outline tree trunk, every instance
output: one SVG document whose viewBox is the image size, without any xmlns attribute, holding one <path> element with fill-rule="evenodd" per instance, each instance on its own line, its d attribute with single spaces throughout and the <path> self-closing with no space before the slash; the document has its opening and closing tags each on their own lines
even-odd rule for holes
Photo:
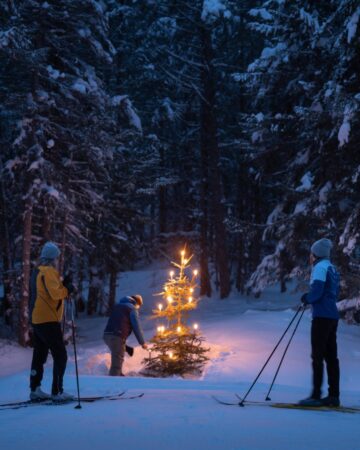
<svg viewBox="0 0 360 450">
<path fill-rule="evenodd" d="M 231 288 L 230 281 L 230 276 L 228 264 L 228 254 L 226 242 L 226 231 L 224 221 L 224 210 L 222 202 L 222 188 L 220 168 L 220 154 L 217 139 L 217 125 L 215 117 L 215 91 L 214 68 L 212 67 L 213 53 L 211 42 L 211 31 L 204 26 L 201 29 L 201 33 L 203 60 L 203 67 L 201 70 L 202 90 L 203 98 L 201 102 L 201 144 L 202 152 L 208 156 L 208 174 L 211 197 L 212 213 L 214 222 L 215 242 L 215 264 L 219 271 L 220 297 L 224 298 L 228 297 Z"/>
<path fill-rule="evenodd" d="M 280 259 L 279 263 L 280 273 L 280 292 L 283 293 L 287 291 L 287 287 L 286 283 L 288 280 L 288 273 L 290 272 L 291 268 L 291 263 L 290 263 L 288 255 L 285 249 L 283 249 L 280 253 Z"/>
<path fill-rule="evenodd" d="M 244 269 L 244 256 L 243 239 L 243 235 L 244 234 L 240 233 L 237 239 L 238 240 L 237 245 L 237 267 L 236 282 L 236 286 L 237 290 L 243 294 L 244 294 L 245 290 L 244 285 L 245 278 L 244 275 L 245 270 Z"/>
<path fill-rule="evenodd" d="M 42 239 L 43 243 L 44 243 L 51 240 L 51 223 L 49 211 L 50 207 L 44 199 L 43 201 L 43 205 L 42 212 L 43 210 L 42 227 Z"/>
<path fill-rule="evenodd" d="M 201 186 L 200 207 L 201 211 L 200 230 L 200 295 L 205 295 L 211 298 L 212 291 L 210 274 L 209 273 L 209 249 L 208 210 L 209 208 L 208 203 L 208 199 L 210 195 L 209 182 L 209 157 L 206 144 L 205 143 L 205 137 L 203 131 L 201 133 Z"/>
<path fill-rule="evenodd" d="M 160 185 L 159 190 L 159 232 L 161 233 L 165 233 L 166 231 L 166 194 L 165 187 Z"/>
<path fill-rule="evenodd" d="M 116 298 L 117 277 L 117 271 L 113 269 L 110 272 L 110 278 L 109 295 L 108 308 L 107 315 L 110 315 L 115 304 Z"/>
<path fill-rule="evenodd" d="M 252 184 L 248 186 L 248 206 L 247 208 L 249 211 L 250 220 L 255 223 L 262 223 L 263 218 L 261 213 L 261 209 L 260 199 L 262 198 L 260 189 L 258 184 Z M 259 243 L 262 239 L 260 230 L 255 228 L 251 234 L 251 242 L 248 248 L 249 258 L 249 274 L 253 273 L 256 269 L 261 259 L 261 247 Z"/>
<path fill-rule="evenodd" d="M 212 290 L 211 286 L 211 282 L 208 265 L 208 247 L 207 240 L 208 236 L 207 229 L 207 215 L 206 201 L 202 193 L 202 202 L 201 200 L 202 206 L 201 231 L 200 242 L 200 295 L 205 295 L 211 297 Z"/>
<path fill-rule="evenodd" d="M 91 264 L 89 270 L 89 287 L 87 305 L 87 314 L 92 315 L 97 312 L 99 296 L 99 275 L 96 266 Z"/>
<path fill-rule="evenodd" d="M 62 235 L 61 244 L 60 249 L 61 247 L 61 252 L 58 265 L 59 271 L 60 274 L 64 274 L 65 257 L 66 245 L 66 232 L 68 219 L 68 215 L 66 212 L 65 214 L 62 231 Z"/>
<path fill-rule="evenodd" d="M 23 226 L 23 243 L 22 266 L 22 286 L 20 307 L 19 316 L 19 330 L 18 339 L 21 346 L 26 346 L 28 342 L 28 314 L 29 294 L 29 289 L 31 266 L 31 254 L 32 232 L 32 201 L 27 199 L 25 207 Z"/>
<path fill-rule="evenodd" d="M 236 259 L 237 263 L 236 282 L 236 289 L 243 294 L 245 293 L 245 285 L 247 273 L 246 272 L 247 267 L 246 258 L 246 247 L 245 236 L 247 236 L 248 230 L 244 227 L 239 232 L 236 237 Z M 240 164 L 237 173 L 237 196 L 236 203 L 237 217 L 239 222 L 246 217 L 246 213 L 248 209 L 247 201 L 248 197 L 246 189 L 246 176 L 244 167 Z"/>
<path fill-rule="evenodd" d="M 13 323 L 13 311 L 15 298 L 14 297 L 14 290 L 12 272 L 13 268 L 10 244 L 10 238 L 8 226 L 8 221 L 6 204 L 5 191 L 2 179 L 0 182 L 0 223 L 0 230 L 2 238 L 3 269 L 4 271 L 3 279 L 4 293 L 4 312 L 5 324 L 11 326 Z M 0 170 L 2 170 L 2 165 L 0 162 Z"/>
<path fill-rule="evenodd" d="M 163 235 L 167 230 L 168 226 L 167 221 L 167 210 L 166 191 L 166 187 L 161 185 L 158 189 L 158 216 L 157 220 L 158 224 L 158 241 L 159 247 L 162 251 L 166 251 L 166 239 Z M 164 169 L 164 157 L 165 159 L 164 150 L 161 146 L 160 151 L 160 166 L 163 171 Z"/>
<path fill-rule="evenodd" d="M 81 313 L 85 311 L 85 303 L 83 297 L 83 293 L 84 271 L 84 259 L 83 255 L 79 255 L 80 261 L 78 271 L 77 285 L 76 300 L 77 308 L 77 312 Z"/>
</svg>

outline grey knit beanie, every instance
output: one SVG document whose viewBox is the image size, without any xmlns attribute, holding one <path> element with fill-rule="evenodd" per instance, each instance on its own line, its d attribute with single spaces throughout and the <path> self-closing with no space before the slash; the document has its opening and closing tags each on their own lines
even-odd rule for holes
<svg viewBox="0 0 360 450">
<path fill-rule="evenodd" d="M 324 258 L 329 259 L 330 257 L 330 253 L 333 246 L 332 241 L 326 238 L 322 238 L 314 243 L 311 247 L 311 253 L 315 256 L 319 258 Z"/>
</svg>

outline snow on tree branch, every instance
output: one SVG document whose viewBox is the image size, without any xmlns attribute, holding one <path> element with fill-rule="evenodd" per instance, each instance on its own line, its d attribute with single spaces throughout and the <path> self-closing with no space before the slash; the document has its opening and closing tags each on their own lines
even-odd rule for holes
<svg viewBox="0 0 360 450">
<path fill-rule="evenodd" d="M 350 44 L 356 34 L 359 21 L 360 13 L 360 6 L 351 17 L 346 27 L 347 29 L 347 40 L 348 44 Z"/>
<path fill-rule="evenodd" d="M 221 16 L 227 18 L 231 18 L 231 12 L 228 10 L 224 0 L 204 0 L 203 5 L 202 13 L 201 14 L 201 18 L 204 22 L 211 23 L 217 20 Z"/>
<path fill-rule="evenodd" d="M 118 95 L 112 98 L 112 105 L 120 107 L 127 117 L 129 121 L 129 123 L 133 126 L 141 133 L 142 133 L 142 126 L 140 118 L 133 107 L 132 103 L 128 97 L 127 95 Z"/>
</svg>

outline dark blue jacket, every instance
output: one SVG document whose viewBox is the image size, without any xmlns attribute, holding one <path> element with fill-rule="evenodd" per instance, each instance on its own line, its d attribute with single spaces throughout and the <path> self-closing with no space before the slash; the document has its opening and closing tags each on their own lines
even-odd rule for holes
<svg viewBox="0 0 360 450">
<path fill-rule="evenodd" d="M 104 333 L 118 336 L 123 339 L 127 339 L 133 331 L 140 345 L 144 345 L 145 341 L 142 329 L 139 322 L 139 318 L 135 300 L 130 297 L 124 297 L 115 305 L 107 323 Z"/>
<path fill-rule="evenodd" d="M 340 278 L 336 269 L 328 259 L 321 259 L 314 264 L 311 275 L 310 286 L 310 292 L 305 297 L 305 302 L 312 305 L 313 315 L 313 319 L 318 317 L 323 318 L 338 319 L 339 315 L 336 303 L 338 299 L 340 284 Z"/>
</svg>

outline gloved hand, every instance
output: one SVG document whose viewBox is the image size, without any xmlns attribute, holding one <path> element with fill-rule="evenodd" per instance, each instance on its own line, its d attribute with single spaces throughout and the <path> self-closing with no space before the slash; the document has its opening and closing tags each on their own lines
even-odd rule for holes
<svg viewBox="0 0 360 450">
<path fill-rule="evenodd" d="M 126 345 L 126 351 L 129 356 L 132 357 L 134 353 L 134 348 L 130 346 Z"/>
<path fill-rule="evenodd" d="M 64 285 L 71 283 L 72 283 L 73 279 L 73 276 L 71 272 L 67 272 L 64 277 L 63 282 Z"/>
<path fill-rule="evenodd" d="M 307 305 L 307 301 L 306 300 L 307 293 L 304 293 L 301 297 L 301 302 L 303 305 Z"/>
<path fill-rule="evenodd" d="M 67 289 L 69 293 L 70 294 L 75 291 L 75 288 L 73 284 L 72 283 L 72 275 L 71 273 L 67 273 L 64 278 L 63 283 L 63 284 Z"/>
</svg>

